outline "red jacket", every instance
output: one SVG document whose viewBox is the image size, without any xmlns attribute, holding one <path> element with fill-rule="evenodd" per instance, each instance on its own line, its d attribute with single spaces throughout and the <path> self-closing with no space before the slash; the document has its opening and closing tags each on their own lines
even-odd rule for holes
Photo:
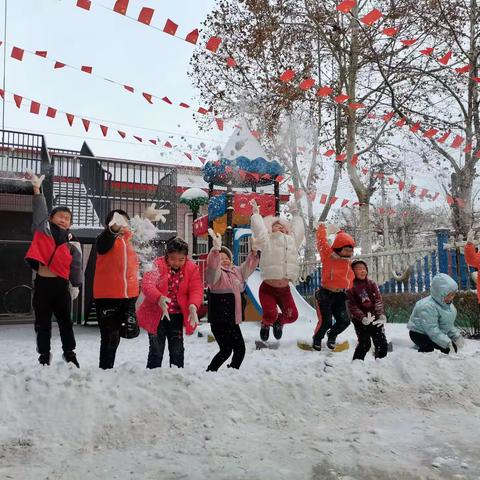
<svg viewBox="0 0 480 480">
<path fill-rule="evenodd" d="M 474 244 L 469 242 L 465 245 L 464 250 L 464 255 L 466 263 L 470 266 L 480 270 L 480 253 L 475 251 L 475 247 Z M 478 301 L 480 304 L 480 277 L 477 281 L 477 295 Z"/>
<path fill-rule="evenodd" d="M 384 308 L 382 296 L 376 283 L 368 278 L 362 280 L 355 278 L 353 281 L 353 287 L 347 291 L 347 305 L 349 313 L 353 321 L 359 322 L 370 313 L 374 315 L 377 318 L 384 313 Z"/>
<path fill-rule="evenodd" d="M 161 318 L 162 313 L 161 308 L 158 303 L 161 296 L 168 297 L 168 276 L 170 268 L 166 262 L 165 257 L 160 257 L 155 260 L 153 269 L 145 274 L 142 281 L 141 288 L 144 298 L 137 310 L 137 318 L 140 327 L 144 329 L 149 333 L 156 334 Z M 180 283 L 178 291 L 177 298 L 183 317 L 185 331 L 187 335 L 191 335 L 195 330 L 188 321 L 189 311 L 189 305 L 192 304 L 199 308 L 203 300 L 203 286 L 198 267 L 193 261 L 188 259 L 182 268 L 183 277 Z"/>
<path fill-rule="evenodd" d="M 342 231 L 337 234 L 331 247 L 328 243 L 326 229 L 325 225 L 320 225 L 317 230 L 317 247 L 320 254 L 322 265 L 322 286 L 328 289 L 347 289 L 351 287 L 354 276 L 351 266 L 352 259 L 339 256 L 334 250 L 346 246 L 355 246 L 355 242 L 351 236 Z"/>
<path fill-rule="evenodd" d="M 64 230 L 49 221 L 49 217 L 45 198 L 41 193 L 33 196 L 33 218 L 32 227 L 34 234 L 32 242 L 25 256 L 26 260 L 34 270 L 38 271 L 39 265 L 47 266 L 50 270 L 59 277 L 69 281 L 74 286 L 80 286 L 83 280 L 82 269 L 82 257 L 80 244 L 69 230 Z"/>
<path fill-rule="evenodd" d="M 132 233 L 128 232 L 122 236 L 117 236 L 108 229 L 105 229 L 99 236 L 96 241 L 97 253 L 93 292 L 95 299 L 105 298 L 114 299 L 136 298 L 139 294 L 139 263 L 137 255 L 132 246 L 130 241 Z"/>
</svg>

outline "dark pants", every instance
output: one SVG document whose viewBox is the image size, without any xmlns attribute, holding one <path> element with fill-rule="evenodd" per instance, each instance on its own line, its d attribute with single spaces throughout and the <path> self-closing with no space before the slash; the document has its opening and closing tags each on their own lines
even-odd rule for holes
<svg viewBox="0 0 480 480">
<path fill-rule="evenodd" d="M 387 355 L 388 347 L 388 343 L 385 334 L 385 330 L 383 326 L 364 325 L 360 322 L 353 322 L 358 339 L 358 344 L 354 353 L 353 360 L 359 359 L 363 360 L 371 347 L 372 340 L 375 348 L 375 358 L 382 358 Z"/>
<path fill-rule="evenodd" d="M 314 340 L 318 341 L 322 340 L 328 330 L 328 337 L 334 339 L 348 327 L 350 322 L 346 306 L 346 294 L 343 292 L 332 292 L 321 287 L 315 294 L 317 305 L 318 322 L 314 334 Z M 336 320 L 332 327 L 333 318 Z"/>
<path fill-rule="evenodd" d="M 65 352 L 74 351 L 76 344 L 73 329 L 73 323 L 71 317 L 71 299 L 68 286 L 68 281 L 58 277 L 54 278 L 44 277 L 37 275 L 34 285 L 33 304 L 35 315 L 35 319 L 34 328 L 36 333 L 37 349 L 38 353 L 42 354 L 46 354 L 50 353 L 51 343 L 52 313 L 55 317 L 59 327 L 63 351 Z"/>
<path fill-rule="evenodd" d="M 431 340 L 427 335 L 416 332 L 410 330 L 409 333 L 411 339 L 418 347 L 418 351 L 424 353 L 428 352 L 432 352 L 436 349 L 441 351 L 442 353 L 449 354 L 450 350 L 449 348 L 443 348 L 438 345 Z"/>
<path fill-rule="evenodd" d="M 120 341 L 120 329 L 122 324 L 129 315 L 135 314 L 135 307 L 136 297 L 129 299 L 95 299 L 97 317 L 101 335 L 100 348 L 99 367 L 103 369 L 108 369 L 113 368 L 117 349 Z"/>
<path fill-rule="evenodd" d="M 170 321 L 164 318 L 159 324 L 157 331 L 157 335 L 149 334 L 149 351 L 147 363 L 147 368 L 153 369 L 161 367 L 162 363 L 165 346 L 165 342 L 168 341 L 168 346 L 170 363 L 170 367 L 173 365 L 183 369 L 184 365 L 184 355 L 183 332 L 183 314 L 170 314 Z"/>
</svg>

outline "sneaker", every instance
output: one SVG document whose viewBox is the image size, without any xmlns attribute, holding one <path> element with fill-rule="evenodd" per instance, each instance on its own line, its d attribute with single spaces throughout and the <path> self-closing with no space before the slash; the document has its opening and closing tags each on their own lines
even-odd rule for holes
<svg viewBox="0 0 480 480">
<path fill-rule="evenodd" d="M 260 337 L 262 341 L 267 341 L 269 337 L 270 328 L 269 326 L 262 323 L 261 326 L 260 333 Z"/>
<path fill-rule="evenodd" d="M 273 334 L 275 338 L 276 339 L 278 340 L 282 338 L 283 328 L 283 324 L 282 326 L 279 322 L 275 322 L 273 326 Z"/>
<path fill-rule="evenodd" d="M 80 367 L 78 360 L 77 360 L 75 352 L 71 351 L 67 351 L 69 352 L 64 352 L 63 357 L 64 360 L 68 363 L 73 363 L 77 368 L 81 368 Z"/>
<path fill-rule="evenodd" d="M 38 358 L 39 363 L 42 365 L 50 365 L 51 361 L 51 353 L 46 353 L 44 354 L 40 354 L 40 356 Z"/>
<path fill-rule="evenodd" d="M 327 347 L 332 350 L 335 349 L 336 343 L 336 337 L 328 337 L 327 342 Z"/>
</svg>

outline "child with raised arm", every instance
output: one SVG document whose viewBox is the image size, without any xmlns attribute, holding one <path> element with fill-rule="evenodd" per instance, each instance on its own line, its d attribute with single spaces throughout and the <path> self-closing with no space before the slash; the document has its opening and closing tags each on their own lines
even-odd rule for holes
<svg viewBox="0 0 480 480">
<path fill-rule="evenodd" d="M 316 350 L 321 350 L 323 337 L 327 334 L 327 347 L 333 350 L 336 345 L 336 337 L 347 328 L 350 322 L 346 306 L 346 290 L 352 286 L 354 276 L 351 267 L 351 260 L 355 243 L 354 239 L 334 225 L 327 226 L 323 222 L 317 228 L 317 246 L 320 256 L 322 265 L 321 280 L 322 285 L 315 294 L 317 305 L 318 322 L 313 337 L 313 343 L 312 347 Z M 331 246 L 326 237 L 330 234 L 337 234 Z M 332 318 L 336 321 L 332 327 Z"/>
<path fill-rule="evenodd" d="M 253 214 L 251 218 L 251 226 L 253 237 L 261 249 L 260 268 L 263 281 L 259 291 L 259 299 L 263 311 L 260 337 L 262 341 L 268 341 L 270 328 L 272 325 L 274 337 L 279 340 L 282 336 L 284 324 L 296 322 L 298 316 L 298 312 L 290 290 L 289 282 L 295 282 L 299 274 L 299 250 L 304 238 L 304 225 L 294 204 L 291 204 L 289 210 L 293 217 L 291 222 L 281 217 L 268 216 L 264 218 L 260 215 L 258 205 L 252 199 Z M 281 312 L 277 313 L 279 307 Z"/>
<path fill-rule="evenodd" d="M 39 363 L 43 365 L 51 365 L 51 339 L 52 315 L 55 315 L 59 327 L 64 360 L 79 367 L 75 352 L 76 344 L 71 316 L 71 303 L 78 295 L 83 278 L 82 269 L 82 257 L 80 245 L 71 232 L 72 214 L 69 208 L 64 206 L 55 207 L 49 215 L 45 198 L 40 190 L 44 177 L 31 174 L 31 181 L 33 188 L 33 228 L 34 236 L 25 258 L 36 273 L 34 285 L 33 304 L 35 316 L 35 328 Z"/>
<path fill-rule="evenodd" d="M 212 332 L 219 346 L 220 350 L 212 360 L 206 371 L 217 371 L 233 352 L 233 356 L 229 368 L 239 369 L 245 355 L 245 345 L 240 326 L 243 311 L 241 293 L 248 278 L 255 270 L 259 261 L 256 251 L 251 251 L 243 264 L 238 267 L 233 264 L 231 251 L 227 247 L 222 246 L 221 237 L 209 228 L 209 233 L 213 241 L 213 246 L 207 258 L 206 280 L 210 290 L 208 306 L 208 319 L 210 323 Z"/>
</svg>

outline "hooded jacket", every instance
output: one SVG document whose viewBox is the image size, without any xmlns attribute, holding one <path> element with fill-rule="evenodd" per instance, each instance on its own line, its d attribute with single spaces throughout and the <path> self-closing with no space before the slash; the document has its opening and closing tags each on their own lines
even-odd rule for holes
<svg viewBox="0 0 480 480">
<path fill-rule="evenodd" d="M 431 294 L 427 297 L 416 302 L 408 323 L 407 328 L 415 332 L 426 335 L 435 343 L 443 348 L 447 348 L 450 341 L 460 336 L 459 330 L 454 327 L 457 311 L 454 305 L 445 303 L 444 298 L 450 293 L 458 290 L 458 285 L 450 276 L 440 273 L 433 278 L 431 286 Z"/>
<path fill-rule="evenodd" d="M 251 227 L 254 237 L 259 241 L 261 253 L 260 264 L 261 275 L 264 280 L 278 280 L 287 279 L 293 283 L 298 277 L 300 268 L 298 254 L 299 249 L 304 239 L 304 227 L 302 219 L 298 216 L 294 216 L 291 222 L 283 218 L 270 216 L 262 218 L 260 214 L 253 214 L 251 218 Z M 277 222 L 281 223 L 286 229 L 288 233 L 276 232 L 272 232 L 272 225 Z"/>
<path fill-rule="evenodd" d="M 326 226 L 322 223 L 317 230 L 317 247 L 320 254 L 322 265 L 322 287 L 335 290 L 352 288 L 354 275 L 351 266 L 352 259 L 339 256 L 334 250 L 348 246 L 355 247 L 355 241 L 351 236 L 342 231 L 337 234 L 331 246 L 328 242 L 327 237 Z"/>
<path fill-rule="evenodd" d="M 464 248 L 464 254 L 466 263 L 470 266 L 476 268 L 480 270 L 480 252 L 476 252 L 474 244 L 468 241 Z M 480 282 L 477 280 L 477 295 L 478 301 L 480 304 Z"/>
</svg>

